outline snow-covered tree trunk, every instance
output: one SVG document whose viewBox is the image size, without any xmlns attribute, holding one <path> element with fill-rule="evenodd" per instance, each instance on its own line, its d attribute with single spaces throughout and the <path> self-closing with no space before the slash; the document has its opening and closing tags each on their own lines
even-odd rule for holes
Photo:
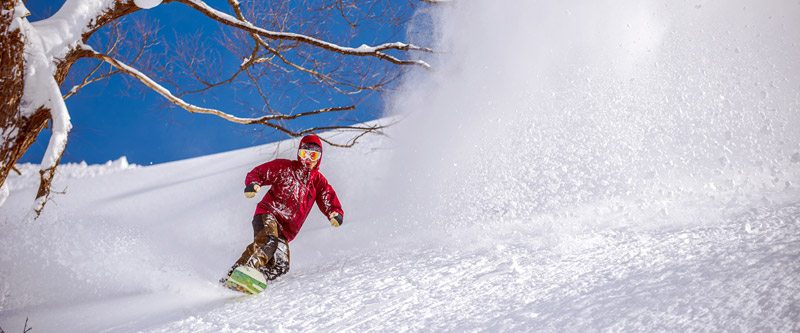
<svg viewBox="0 0 800 333">
<path fill-rule="evenodd" d="M 25 45 L 24 31 L 20 27 L 20 23 L 28 13 L 21 1 L 14 1 L 2 0 L 2 8 L 0 14 L 0 42 L 3 46 L 0 52 L 0 97 L 3 101 L 0 105 L 1 110 L 0 117 L 0 160 L 0 191 L 4 202 L 8 192 L 5 180 L 15 164 L 35 140 L 48 118 L 47 111 L 36 109 L 32 114 L 23 112 L 23 93 L 25 86 L 25 61 L 24 57 Z"/>
<path fill-rule="evenodd" d="M 2 0 L 2 23 L 0 38 L 4 45 L 2 56 L 3 61 L 0 70 L 3 74 L 1 82 L 4 100 L 2 120 L 2 135 L 0 139 L 0 184 L 5 184 L 5 180 L 15 164 L 35 140 L 41 130 L 49 121 L 52 134 L 41 163 L 40 172 L 41 181 L 34 206 L 36 213 L 40 213 L 50 194 L 50 186 L 57 166 L 64 152 L 71 126 L 69 113 L 59 88 L 71 66 L 85 51 L 80 47 L 90 34 L 104 24 L 120 16 L 134 11 L 138 8 L 130 1 L 94 0 L 68 0 L 56 14 L 45 20 L 31 23 L 25 18 L 30 14 L 22 1 Z"/>
</svg>

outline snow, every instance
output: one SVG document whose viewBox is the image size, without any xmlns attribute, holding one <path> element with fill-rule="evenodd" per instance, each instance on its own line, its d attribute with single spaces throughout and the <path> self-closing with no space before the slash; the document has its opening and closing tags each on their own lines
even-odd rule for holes
<svg viewBox="0 0 800 333">
<path fill-rule="evenodd" d="M 162 3 L 162 0 L 134 0 L 134 2 L 139 8 L 146 9 L 150 9 L 155 7 Z"/>
<path fill-rule="evenodd" d="M 115 160 L 107 162 L 103 164 L 89 165 L 85 162 L 75 163 L 66 163 L 59 166 L 56 173 L 56 179 L 61 181 L 76 180 L 86 178 L 93 178 L 114 173 L 125 170 L 138 168 L 138 165 L 128 163 L 127 158 L 123 156 Z M 28 163 L 15 165 L 22 175 L 14 173 L 14 177 L 9 178 L 6 184 L 14 188 L 19 188 L 27 186 L 38 187 L 39 173 L 39 165 Z"/>
<path fill-rule="evenodd" d="M 82 35 L 91 28 L 93 21 L 103 13 L 111 8 L 116 2 L 112 0 L 67 0 L 57 12 L 49 18 L 31 23 L 31 25 L 34 29 L 28 37 L 32 40 L 39 40 L 46 55 L 51 62 L 57 59 L 61 59 L 65 57 L 68 51 L 77 47 L 82 39 Z"/>
<path fill-rule="evenodd" d="M 800 13 L 775 2 L 741 10 L 746 2 L 705 3 L 701 6 L 641 2 L 596 4 L 589 0 L 569 4 L 458 2 L 438 22 L 444 59 L 432 59 L 440 70 L 411 78 L 391 103 L 405 119 L 385 136 L 368 135 L 355 149 L 326 148 L 322 170 L 342 201 L 345 223 L 335 229 L 315 210 L 292 245 L 292 270 L 257 296 L 241 296 L 215 285 L 251 238 L 250 220 L 257 200 L 243 197 L 243 177 L 253 167 L 274 158 L 294 158 L 297 139 L 154 166 L 132 166 L 122 159 L 102 165 L 66 164 L 55 174 L 53 199 L 37 221 L 29 218 L 29 201 L 37 189 L 37 165 L 20 165 L 22 176 L 12 174 L 7 183 L 10 194 L 0 214 L 0 326 L 7 332 L 21 331 L 27 316 L 36 331 L 182 332 L 363 331 L 800 331 L 800 267 L 800 140 L 799 63 Z M 531 46 L 508 52 L 510 41 L 526 40 Z"/>
<path fill-rule="evenodd" d="M 3 8 L 2 11 L 3 15 L 6 16 L 8 11 L 13 11 L 13 18 L 10 27 L 11 30 L 15 30 L 20 28 L 24 17 L 25 17 L 31 14 L 22 2 L 15 3 L 15 7 L 11 9 L 7 9 Z"/>
<path fill-rule="evenodd" d="M 26 116 L 31 116 L 40 108 L 50 109 L 51 127 L 51 135 L 48 145 L 41 162 L 41 169 L 46 170 L 56 166 L 64 151 L 67 141 L 67 136 L 72 126 L 67 108 L 62 97 L 59 86 L 54 77 L 56 69 L 52 53 L 54 50 L 52 41 L 58 39 L 61 35 L 55 34 L 49 29 L 36 28 L 26 20 L 19 21 L 26 38 L 26 45 L 24 53 L 25 65 L 25 85 L 21 105 L 21 115 Z M 36 199 L 34 203 L 34 210 L 40 210 L 47 199 L 47 195 Z M 64 47 L 55 47 L 59 50 Z"/>
<path fill-rule="evenodd" d="M 0 205 L 1 207 L 8 197 L 10 193 L 8 185 L 4 183 L 1 187 L 0 185 Z"/>
<path fill-rule="evenodd" d="M 413 221 L 381 212 L 392 195 L 380 186 L 391 179 L 381 167 L 392 160 L 390 147 L 396 143 L 383 137 L 372 137 L 352 151 L 327 147 L 324 172 L 343 199 L 347 220 L 341 228 L 331 228 L 321 214 L 314 212 L 292 246 L 293 262 L 291 273 L 271 284 L 264 294 L 252 297 L 238 295 L 214 285 L 250 238 L 249 219 L 256 201 L 242 196 L 242 177 L 252 167 L 273 157 L 275 144 L 154 166 L 131 166 L 123 159 L 101 165 L 63 164 L 53 188 L 67 188 L 67 195 L 58 195 L 37 221 L 25 220 L 25 201 L 36 189 L 35 177 L 26 178 L 37 166 L 22 165 L 23 176 L 13 176 L 9 209 L 0 213 L 3 293 L 0 323 L 5 331 L 19 331 L 27 316 L 38 331 L 94 331 L 199 332 L 226 331 L 353 331 L 376 330 L 427 331 L 501 330 L 505 331 L 666 330 L 796 330 L 800 292 L 796 280 L 800 251 L 800 190 L 789 190 L 790 203 L 751 208 L 740 214 L 701 225 L 663 228 L 606 228 L 577 232 L 551 225 L 534 217 L 488 221 L 465 227 L 445 221 Z M 283 148 L 278 157 L 293 157 L 292 148 Z M 295 140 L 280 147 L 296 146 Z"/>
</svg>

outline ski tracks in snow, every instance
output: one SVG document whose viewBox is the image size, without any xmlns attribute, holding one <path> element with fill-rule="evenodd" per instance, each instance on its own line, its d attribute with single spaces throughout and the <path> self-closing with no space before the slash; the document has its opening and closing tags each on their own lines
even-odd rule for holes
<svg viewBox="0 0 800 333">
<path fill-rule="evenodd" d="M 260 296 L 239 298 L 211 311 L 192 314 L 185 319 L 154 328 L 152 332 L 182 332 L 331 331 L 354 332 L 392 331 L 676 331 L 797 331 L 800 318 L 800 203 L 770 211 L 752 212 L 722 225 L 673 230 L 629 231 L 609 231 L 591 236 L 597 244 L 587 249 L 571 252 L 537 248 L 520 241 L 486 247 L 444 246 L 421 242 L 403 244 L 403 248 L 387 248 L 367 251 L 321 265 L 302 268 L 275 282 Z"/>
</svg>

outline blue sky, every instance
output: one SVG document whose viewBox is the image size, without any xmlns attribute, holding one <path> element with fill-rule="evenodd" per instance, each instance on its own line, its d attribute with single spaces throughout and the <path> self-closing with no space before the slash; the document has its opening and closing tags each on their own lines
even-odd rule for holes
<svg viewBox="0 0 800 333">
<path fill-rule="evenodd" d="M 156 164 L 236 149 L 287 138 L 283 135 L 255 126 L 249 126 L 232 123 L 211 115 L 193 115 L 182 109 L 165 107 L 164 99 L 152 91 L 141 89 L 129 89 L 128 85 L 140 85 L 137 81 L 125 80 L 119 74 L 107 80 L 87 86 L 75 95 L 66 100 L 72 119 L 73 128 L 62 163 L 79 162 L 100 163 L 126 156 L 129 162 L 142 165 Z M 214 21 L 178 3 L 159 5 L 152 9 L 140 11 L 132 15 L 146 15 L 158 19 L 168 44 L 176 37 L 202 29 L 206 36 L 210 36 L 219 29 Z M 187 100 L 200 106 L 214 107 L 239 116 L 251 116 L 240 111 L 235 99 L 250 99 L 252 103 L 259 103 L 255 96 L 245 96 L 232 91 L 217 94 L 210 100 Z M 347 115 L 348 119 L 366 122 L 382 115 L 382 103 L 377 94 L 372 94 L 355 112 Z M 30 20 L 34 21 L 46 18 L 56 12 L 65 1 L 59 0 L 30 0 L 25 3 L 31 13 Z M 50 130 L 44 129 L 38 140 L 19 162 L 39 163 L 47 144 Z M 309 122 L 293 124 L 294 126 L 317 125 L 328 125 L 337 118 L 320 117 Z M 382 32 L 394 36 L 381 38 L 403 39 L 404 35 L 398 27 L 394 31 Z M 304 111 L 331 106 L 326 104 L 317 106 L 310 105 L 299 110 Z M 222 10 L 226 8 L 215 1 L 208 2 Z M 238 61 L 230 65 L 236 67 Z"/>
</svg>

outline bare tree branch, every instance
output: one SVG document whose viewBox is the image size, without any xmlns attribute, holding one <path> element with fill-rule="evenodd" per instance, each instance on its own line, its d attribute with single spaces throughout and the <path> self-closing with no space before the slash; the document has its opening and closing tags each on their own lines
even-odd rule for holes
<svg viewBox="0 0 800 333">
<path fill-rule="evenodd" d="M 27 333 L 32 330 L 32 327 L 28 327 L 28 323 L 29 319 L 27 316 L 26 319 L 23 329 L 23 333 Z"/>
<path fill-rule="evenodd" d="M 126 18 L 121 18 L 110 23 L 111 32 L 104 34 L 107 39 L 105 45 L 105 53 L 116 58 L 120 57 L 127 58 L 130 64 L 135 64 L 139 62 L 145 54 L 145 51 L 157 44 L 155 36 L 158 29 L 155 23 L 148 21 L 144 18 L 133 19 L 133 27 L 122 27 L 126 22 Z M 80 83 L 74 85 L 63 97 L 64 100 L 78 93 L 79 90 L 93 83 L 99 82 L 112 76 L 121 73 L 119 70 L 114 70 L 110 69 L 102 75 L 95 76 L 105 63 L 100 60 L 84 77 Z M 136 46 L 132 45 L 134 41 L 140 42 Z M 130 35 L 135 35 L 137 39 L 130 38 Z M 122 44 L 127 44 L 134 47 L 126 47 Z"/>
<path fill-rule="evenodd" d="M 195 9 L 209 17 L 221 23 L 264 37 L 277 40 L 287 40 L 296 41 L 315 46 L 330 51 L 346 55 L 361 56 L 371 56 L 400 65 L 413 65 L 420 66 L 426 69 L 431 69 L 430 65 L 421 60 L 403 60 L 387 54 L 382 51 L 390 50 L 413 51 L 419 51 L 429 53 L 435 52 L 431 49 L 401 42 L 386 43 L 375 46 L 363 45 L 357 48 L 347 47 L 342 46 L 305 35 L 295 33 L 277 32 L 268 30 L 254 26 L 248 22 L 242 21 L 223 12 L 217 10 L 209 6 L 205 2 L 198 0 L 175 0 L 189 6 Z"/>
<path fill-rule="evenodd" d="M 123 72 L 136 78 L 174 104 L 192 113 L 198 113 L 215 115 L 229 121 L 244 124 L 261 124 L 272 128 L 291 136 L 300 136 L 334 130 L 350 130 L 362 132 L 357 136 L 349 140 L 346 144 L 341 144 L 325 139 L 321 139 L 325 142 L 333 146 L 340 147 L 352 147 L 360 138 L 369 133 L 377 131 L 387 126 L 326 126 L 314 127 L 299 131 L 292 131 L 276 122 L 280 121 L 291 120 L 312 115 L 350 110 L 354 109 L 356 106 L 335 107 L 315 110 L 307 112 L 291 115 L 281 114 L 275 114 L 254 118 L 245 118 L 237 117 L 219 110 L 200 107 L 190 104 L 175 96 L 168 90 L 137 70 L 106 55 L 98 53 L 90 49 L 86 45 L 87 56 L 103 60 Z"/>
<path fill-rule="evenodd" d="M 118 71 L 111 71 L 108 73 L 92 78 L 92 77 L 102 66 L 104 62 L 101 62 L 91 70 L 89 74 L 87 74 L 83 81 L 78 85 L 73 86 L 68 93 L 63 96 L 64 101 L 65 100 L 74 95 L 81 89 L 92 83 L 94 83 L 105 79 L 115 74 L 121 73 Z"/>
<path fill-rule="evenodd" d="M 339 12 L 341 16 L 349 26 L 353 27 L 357 27 L 358 25 L 350 20 L 345 13 L 343 2 L 342 0 L 336 0 L 335 5 L 339 10 Z"/>
<path fill-rule="evenodd" d="M 257 45 L 262 47 L 273 55 L 269 58 L 264 58 L 254 59 L 259 47 L 254 48 L 251 57 L 246 61 L 245 66 L 254 62 L 259 63 L 270 62 L 272 58 L 276 57 L 281 60 L 284 64 L 315 77 L 321 82 L 328 83 L 331 88 L 342 94 L 347 95 L 354 94 L 364 90 L 375 90 L 380 88 L 387 83 L 383 83 L 366 86 L 356 85 L 333 79 L 329 75 L 321 73 L 316 70 L 307 68 L 296 64 L 288 59 L 278 50 L 271 47 L 258 34 L 250 32 L 250 35 Z M 246 23 L 251 24 L 244 16 L 238 2 L 233 0 L 227 0 L 233 9 L 237 19 Z M 344 91 L 338 86 L 345 86 L 355 89 L 352 91 Z M 338 6 L 342 7 L 341 0 L 338 0 Z"/>
<path fill-rule="evenodd" d="M 449 5 L 455 3 L 455 1 L 453 0 L 420 0 L 418 1 L 432 5 Z"/>
<path fill-rule="evenodd" d="M 188 103 L 173 94 L 167 89 L 154 81 L 146 75 L 134 68 L 108 56 L 92 50 L 87 46 L 83 46 L 87 56 L 102 60 L 117 68 L 121 71 L 134 77 L 150 88 L 164 97 L 172 103 L 192 113 L 197 113 L 215 115 L 229 121 L 242 124 L 261 124 L 275 128 L 293 136 L 298 136 L 316 130 L 348 129 L 359 130 L 372 129 L 354 126 L 341 126 L 319 127 L 299 132 L 294 132 L 273 123 L 276 121 L 283 120 L 291 120 L 307 116 L 340 111 L 353 110 L 355 106 L 336 107 L 320 109 L 312 111 L 290 115 L 284 114 L 275 114 L 253 118 L 245 118 L 234 116 L 219 110 L 201 107 Z"/>
</svg>

